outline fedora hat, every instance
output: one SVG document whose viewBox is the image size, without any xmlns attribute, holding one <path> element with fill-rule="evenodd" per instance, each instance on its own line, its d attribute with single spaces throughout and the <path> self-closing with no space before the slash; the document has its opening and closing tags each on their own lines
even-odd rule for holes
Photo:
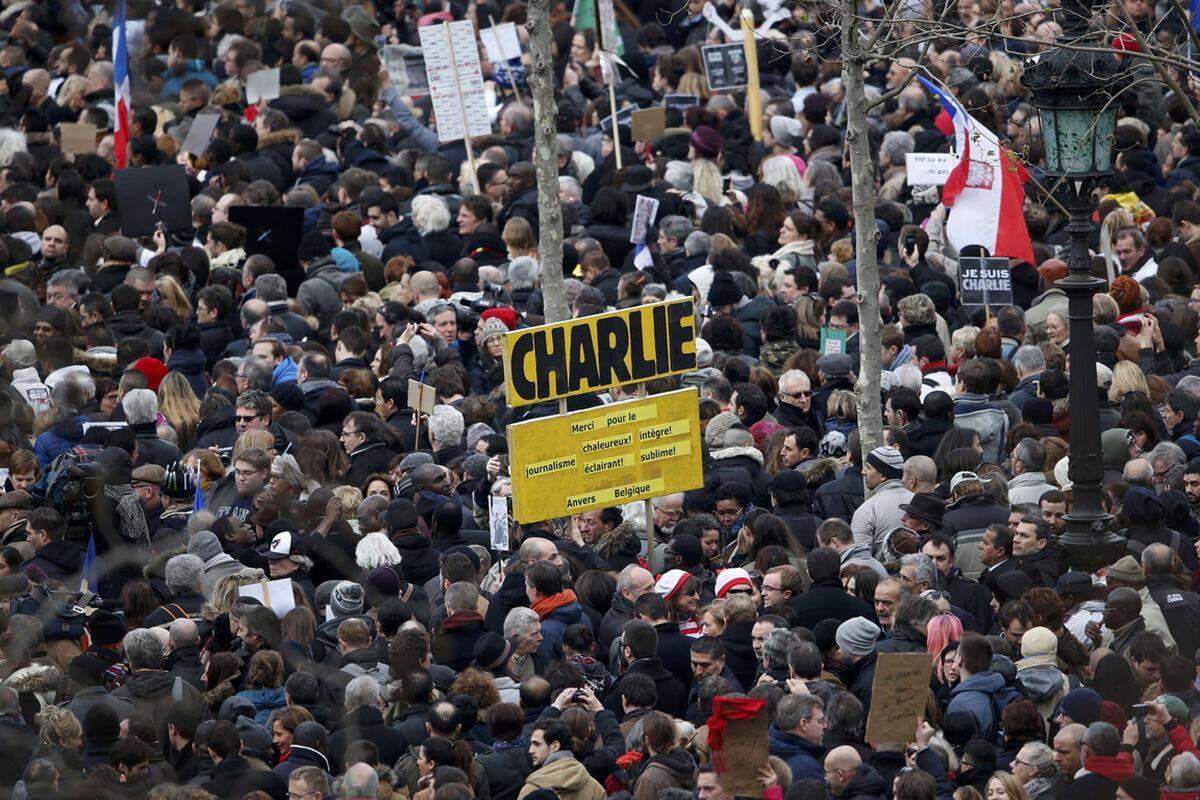
<svg viewBox="0 0 1200 800">
<path fill-rule="evenodd" d="M 910 515 L 937 527 L 942 526 L 945 507 L 943 502 L 932 494 L 914 494 L 908 503 L 899 503 L 899 508 Z"/>
</svg>

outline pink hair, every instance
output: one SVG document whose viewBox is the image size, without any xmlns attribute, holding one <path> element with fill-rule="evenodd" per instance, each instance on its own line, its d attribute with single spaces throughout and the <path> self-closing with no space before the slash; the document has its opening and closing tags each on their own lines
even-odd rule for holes
<svg viewBox="0 0 1200 800">
<path fill-rule="evenodd" d="M 963 630 L 961 621 L 951 613 L 942 613 L 929 620 L 926 632 L 927 650 L 936 663 L 946 645 L 957 641 L 961 638 Z"/>
</svg>

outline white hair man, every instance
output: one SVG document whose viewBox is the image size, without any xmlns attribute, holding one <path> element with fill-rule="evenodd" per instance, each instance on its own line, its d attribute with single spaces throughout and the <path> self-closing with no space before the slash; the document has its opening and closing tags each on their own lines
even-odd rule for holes
<svg viewBox="0 0 1200 800">
<path fill-rule="evenodd" d="M 156 418 L 158 410 L 158 402 L 156 394 L 148 389 L 132 389 L 125 394 L 121 401 L 123 411 L 130 428 L 136 438 L 135 462 L 139 464 L 155 464 L 165 469 L 180 459 L 181 454 L 177 446 L 160 438 L 157 429 Z"/>
<path fill-rule="evenodd" d="M 201 619 L 201 609 L 205 600 L 203 592 L 203 580 L 205 569 L 205 562 L 196 555 L 180 554 L 168 560 L 165 569 L 165 581 L 172 594 L 172 602 L 163 604 L 146 616 L 144 624 L 148 627 L 157 627 L 169 625 L 173 621 L 183 618 Z"/>
<path fill-rule="evenodd" d="M 504 620 L 503 630 L 505 638 L 516 641 L 516 648 L 511 658 L 510 665 L 514 679 L 520 681 L 535 674 L 533 657 L 542 643 L 541 622 L 537 613 L 526 607 L 518 607 L 512 609 Z"/>
<path fill-rule="evenodd" d="M 439 464 L 445 464 L 462 453 L 462 443 L 465 425 L 462 413 L 450 405 L 437 405 L 429 419 L 428 428 L 431 447 Z"/>
</svg>

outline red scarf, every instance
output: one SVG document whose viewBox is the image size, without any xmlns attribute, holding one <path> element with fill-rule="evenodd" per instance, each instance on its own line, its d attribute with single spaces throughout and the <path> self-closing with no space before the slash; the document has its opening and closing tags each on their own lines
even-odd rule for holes
<svg viewBox="0 0 1200 800">
<path fill-rule="evenodd" d="M 532 603 L 531 607 L 538 615 L 540 619 L 544 619 L 552 612 L 558 608 L 568 605 L 577 601 L 576 595 L 572 590 L 568 589 L 558 593 L 541 599 Z"/>
<path fill-rule="evenodd" d="M 921 368 L 922 374 L 927 374 L 938 371 L 948 371 L 947 364 L 943 361 L 932 361 Z"/>
<path fill-rule="evenodd" d="M 1089 773 L 1093 773 L 1118 783 L 1135 775 L 1131 755 L 1127 753 L 1121 753 L 1115 756 L 1108 757 L 1104 756 L 1089 756 L 1084 763 L 1084 767 Z"/>
<path fill-rule="evenodd" d="M 754 719 L 765 707 L 765 700 L 758 699 L 718 696 L 713 699 L 712 714 L 707 721 L 708 731 L 708 741 L 714 766 L 719 774 L 727 771 L 723 753 L 723 743 L 726 726 L 729 721 Z"/>
</svg>

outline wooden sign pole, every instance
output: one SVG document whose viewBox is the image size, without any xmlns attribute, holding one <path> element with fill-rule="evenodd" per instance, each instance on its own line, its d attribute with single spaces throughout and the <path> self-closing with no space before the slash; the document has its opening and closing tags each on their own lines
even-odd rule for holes
<svg viewBox="0 0 1200 800">
<path fill-rule="evenodd" d="M 610 110 L 616 167 L 619 171 L 623 167 L 619 129 L 617 122 L 617 107 L 615 89 L 615 80 L 618 74 L 616 60 L 615 43 L 606 42 L 599 6 L 601 0 L 596 0 L 595 15 L 598 44 L 601 52 L 602 78 L 605 63 L 609 63 L 608 89 L 610 104 Z M 608 46 L 613 46 L 611 61 L 608 61 L 607 50 Z"/>
<path fill-rule="evenodd" d="M 753 139 L 761 142 L 763 137 L 763 119 L 762 102 L 757 55 L 756 31 L 753 26 L 753 13 L 748 10 L 743 10 L 741 16 L 741 24 L 743 35 L 743 45 L 747 70 L 746 109 L 749 119 Z"/>
<path fill-rule="evenodd" d="M 457 64 L 449 21 L 443 21 L 443 26 L 450 55 L 451 66 L 454 77 L 456 92 L 463 128 L 465 147 L 470 170 L 471 178 L 476 194 L 482 194 L 477 172 L 469 121 L 466 114 Z"/>
</svg>

